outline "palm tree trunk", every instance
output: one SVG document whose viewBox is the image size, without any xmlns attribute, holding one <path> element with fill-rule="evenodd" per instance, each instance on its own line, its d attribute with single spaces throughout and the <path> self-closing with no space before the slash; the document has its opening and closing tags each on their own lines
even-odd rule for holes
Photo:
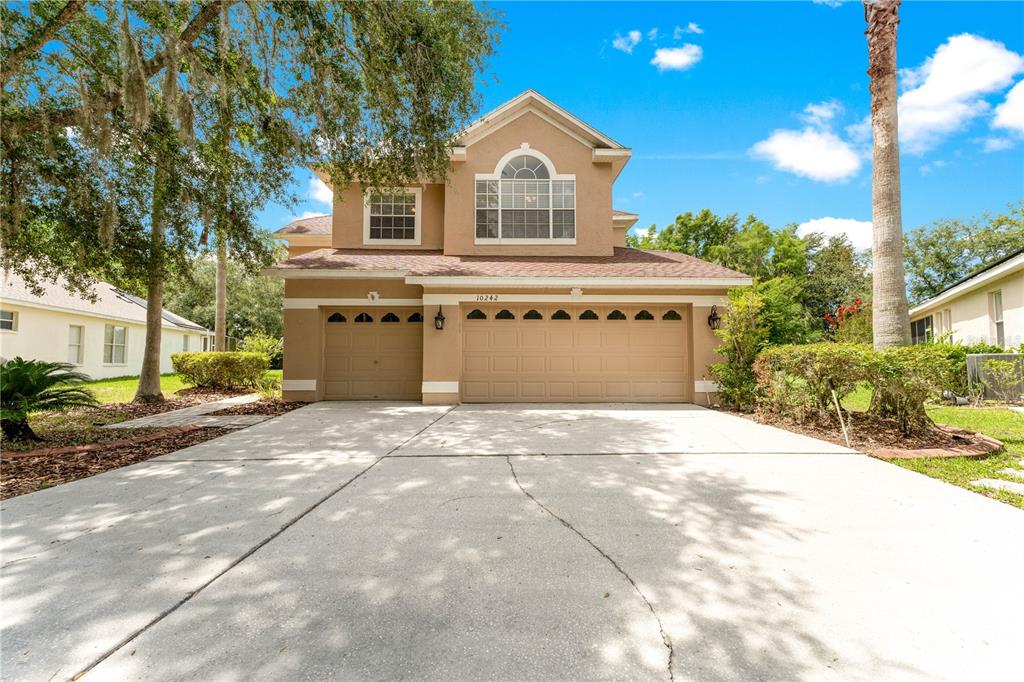
<svg viewBox="0 0 1024 682">
<path fill-rule="evenodd" d="M 867 25 L 872 128 L 873 134 L 872 201 L 873 246 L 872 250 L 873 298 L 873 341 L 875 348 L 909 344 L 910 338 L 908 305 L 905 288 L 898 137 L 897 100 L 896 41 L 900 0 L 863 0 Z"/>
<path fill-rule="evenodd" d="M 217 237 L 216 281 L 215 342 L 215 351 L 228 351 L 227 344 L 226 321 L 227 293 L 227 247 L 221 231 Z"/>
<path fill-rule="evenodd" d="M 148 276 L 145 345 L 138 387 L 135 397 L 135 402 L 159 402 L 163 400 L 160 383 L 160 360 L 162 325 L 162 303 L 164 287 L 164 254 L 165 224 L 164 199 L 163 195 L 164 172 L 158 163 L 154 172 Z"/>
</svg>

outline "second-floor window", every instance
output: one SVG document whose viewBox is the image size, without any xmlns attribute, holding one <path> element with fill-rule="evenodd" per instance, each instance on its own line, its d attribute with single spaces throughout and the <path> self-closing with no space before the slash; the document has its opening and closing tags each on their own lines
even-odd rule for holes
<svg viewBox="0 0 1024 682">
<path fill-rule="evenodd" d="M 475 194 L 476 218 L 476 240 L 521 240 L 575 239 L 575 180 L 552 175 L 546 164 L 535 156 L 524 154 L 513 157 L 505 164 L 496 179 L 477 178 Z"/>
<path fill-rule="evenodd" d="M 368 192 L 365 198 L 364 223 L 364 244 L 420 245 L 421 193 L 420 188 L 408 188 L 394 192 Z"/>
</svg>

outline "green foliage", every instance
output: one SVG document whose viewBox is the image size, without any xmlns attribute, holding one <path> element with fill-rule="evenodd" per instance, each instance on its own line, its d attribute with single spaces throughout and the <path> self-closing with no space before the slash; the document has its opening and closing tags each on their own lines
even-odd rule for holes
<svg viewBox="0 0 1024 682">
<path fill-rule="evenodd" d="M 971 392 L 969 382 L 967 367 L 967 356 L 973 354 L 980 354 L 1003 353 L 1004 351 L 1001 347 L 983 342 L 969 345 L 944 341 L 929 344 L 941 350 L 945 355 L 950 364 L 948 377 L 942 389 L 959 396 L 969 396 Z"/>
<path fill-rule="evenodd" d="M 247 352 L 260 353 L 267 356 L 269 360 L 271 369 L 280 369 L 282 364 L 283 356 L 283 348 L 281 339 L 258 332 L 244 338 L 240 346 L 240 351 Z"/>
<path fill-rule="evenodd" d="M 71 364 L 28 360 L 16 357 L 0 364 L 0 422 L 5 437 L 15 440 L 40 440 L 28 425 L 28 416 L 30 412 L 64 410 L 74 407 L 96 405 L 97 401 L 91 392 L 80 386 L 90 378 L 86 375 L 72 370 Z"/>
<path fill-rule="evenodd" d="M 1018 402 L 1022 400 L 1022 387 L 1024 383 L 1019 362 L 1012 360 L 1004 360 L 990 359 L 982 363 L 982 380 L 988 393 L 995 395 L 997 399 L 1003 402 Z"/>
<path fill-rule="evenodd" d="M 984 212 L 979 219 L 944 219 L 908 232 L 905 238 L 905 263 L 909 298 L 912 304 L 930 298 L 983 266 L 1017 251 L 1024 245 L 1024 199 L 1008 206 L 1007 213 L 993 215 Z"/>
<path fill-rule="evenodd" d="M 223 388 L 254 387 L 264 376 L 269 368 L 269 359 L 265 354 L 248 352 L 183 352 L 170 355 L 174 369 L 186 384 L 203 388 Z"/>
<path fill-rule="evenodd" d="M 870 345 L 864 344 L 823 342 L 811 344 L 769 347 L 759 354 L 754 366 L 759 388 L 759 407 L 773 413 L 794 417 L 801 420 L 814 413 L 823 414 L 834 410 L 832 390 L 840 401 L 853 392 L 867 375 L 875 354 Z"/>
<path fill-rule="evenodd" d="M 230 337 L 243 338 L 254 334 L 280 338 L 283 334 L 283 316 L 284 282 L 279 279 L 260 275 L 258 271 L 238 261 L 229 258 L 227 284 L 227 333 Z M 165 293 L 165 307 L 209 329 L 215 326 L 216 260 L 210 255 L 205 253 L 190 260 L 185 269 L 171 274 Z M 277 259 L 284 254 L 278 250 Z"/>
<path fill-rule="evenodd" d="M 859 298 L 847 305 L 840 305 L 835 314 L 826 314 L 825 319 L 827 329 L 833 340 L 843 343 L 873 343 L 873 322 L 871 305 L 864 305 Z"/>
<path fill-rule="evenodd" d="M 264 399 L 275 399 L 281 397 L 281 390 L 282 382 L 280 377 L 274 374 L 267 373 L 256 381 L 255 386 L 257 393 Z"/>
<path fill-rule="evenodd" d="M 758 354 L 766 344 L 768 333 L 761 320 L 764 304 L 763 297 L 752 288 L 735 288 L 729 291 L 729 306 L 722 316 L 720 328 L 715 331 L 723 343 L 715 350 L 725 358 L 725 362 L 712 365 L 711 371 L 718 384 L 720 397 L 725 403 L 742 410 L 752 409 L 755 403 L 757 383 L 753 370 L 753 365 Z"/>
<path fill-rule="evenodd" d="M 919 344 L 914 346 L 892 347 L 873 353 L 874 357 L 867 367 L 866 379 L 873 387 L 872 404 L 869 410 L 880 417 L 894 419 L 903 433 L 908 434 L 932 424 L 925 410 L 925 401 L 930 397 L 938 394 L 951 380 L 952 365 L 944 349 L 932 344 Z"/>
<path fill-rule="evenodd" d="M 871 298 L 870 255 L 868 251 L 857 251 L 844 235 L 833 236 L 826 241 L 822 235 L 813 233 L 805 238 L 808 244 L 808 268 L 803 297 L 803 301 L 813 319 L 822 320 L 827 315 L 835 315 L 839 306 L 857 300 L 867 303 Z"/>
<path fill-rule="evenodd" d="M 755 289 L 762 298 L 763 305 L 761 315 L 761 323 L 766 329 L 768 343 L 773 344 L 804 343 L 820 340 L 822 336 L 820 328 L 811 317 L 805 306 L 800 302 L 804 288 L 799 279 L 787 274 L 756 284 Z"/>
</svg>

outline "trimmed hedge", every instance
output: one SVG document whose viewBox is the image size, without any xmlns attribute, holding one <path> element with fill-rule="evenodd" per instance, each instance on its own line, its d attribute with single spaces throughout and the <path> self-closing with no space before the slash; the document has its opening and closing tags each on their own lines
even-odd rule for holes
<svg viewBox="0 0 1024 682">
<path fill-rule="evenodd" d="M 171 355 L 172 366 L 186 384 L 204 388 L 221 388 L 254 387 L 263 377 L 269 368 L 269 357 L 263 353 L 247 352 L 182 352 Z"/>
</svg>

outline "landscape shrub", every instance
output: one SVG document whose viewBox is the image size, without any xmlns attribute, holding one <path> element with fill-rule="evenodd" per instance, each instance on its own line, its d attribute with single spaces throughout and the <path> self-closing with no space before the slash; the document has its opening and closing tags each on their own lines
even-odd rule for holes
<svg viewBox="0 0 1024 682">
<path fill-rule="evenodd" d="M 712 365 L 711 372 L 718 385 L 720 399 L 725 403 L 742 410 L 752 409 L 756 403 L 757 379 L 753 371 L 753 366 L 758 354 L 767 342 L 767 331 L 760 319 L 764 303 L 760 294 L 749 288 L 737 288 L 730 291 L 728 308 L 722 316 L 719 329 L 715 332 L 723 342 L 715 351 L 725 357 L 725 362 Z"/>
<path fill-rule="evenodd" d="M 262 353 L 268 356 L 271 369 L 281 369 L 283 358 L 283 348 L 281 339 L 260 332 L 256 332 L 245 337 L 239 346 L 239 350 L 243 352 L 249 352 Z"/>
<path fill-rule="evenodd" d="M 1022 401 L 1021 388 L 1022 384 L 1021 369 L 1019 363 L 1013 360 L 1001 360 L 991 359 L 982 363 L 982 382 L 990 395 L 994 395 L 1000 401 L 1009 403 Z"/>
<path fill-rule="evenodd" d="M 256 382 L 255 387 L 258 394 L 264 399 L 274 399 L 280 397 L 282 383 L 280 378 L 274 374 L 266 373 Z"/>
<path fill-rule="evenodd" d="M 981 354 L 1002 353 L 1006 352 L 1001 347 L 986 343 L 979 343 L 967 345 L 945 341 L 931 344 L 942 349 L 951 363 L 949 374 L 946 384 L 941 388 L 959 396 L 970 396 L 970 391 L 967 367 L 967 356 L 971 354 Z"/>
<path fill-rule="evenodd" d="M 944 348 L 938 344 L 920 344 L 911 346 L 888 348 L 880 352 L 873 352 L 871 359 L 867 364 L 867 378 L 873 389 L 870 411 L 878 416 L 895 420 L 901 432 L 908 435 L 932 424 L 925 410 L 925 403 L 928 398 L 939 393 L 949 384 L 954 365 Z"/>
<path fill-rule="evenodd" d="M 873 339 L 872 312 L 870 304 L 863 304 L 862 299 L 858 298 L 848 305 L 840 305 L 834 315 L 826 314 L 825 319 L 826 326 L 830 335 L 833 340 L 842 343 L 858 343 L 871 344 Z"/>
<path fill-rule="evenodd" d="M 19 356 L 0 363 L 0 426 L 5 437 L 15 441 L 41 441 L 29 425 L 29 413 L 39 411 L 58 411 L 75 407 L 96 405 L 97 401 L 92 392 L 80 386 L 90 378 L 83 373 L 75 371 L 72 364 L 34 360 L 25 360 Z"/>
<path fill-rule="evenodd" d="M 832 390 L 840 401 L 856 389 L 858 384 L 867 378 L 869 365 L 873 360 L 874 351 L 866 344 L 824 342 L 811 344 L 778 346 L 765 349 L 757 358 L 753 369 L 758 381 L 758 394 L 759 408 L 773 413 L 796 418 L 801 421 L 813 412 L 823 414 L 833 410 Z"/>
<path fill-rule="evenodd" d="M 186 384 L 203 388 L 222 388 L 255 387 L 269 369 L 269 357 L 263 353 L 247 352 L 182 352 L 171 355 L 172 366 Z"/>
</svg>

